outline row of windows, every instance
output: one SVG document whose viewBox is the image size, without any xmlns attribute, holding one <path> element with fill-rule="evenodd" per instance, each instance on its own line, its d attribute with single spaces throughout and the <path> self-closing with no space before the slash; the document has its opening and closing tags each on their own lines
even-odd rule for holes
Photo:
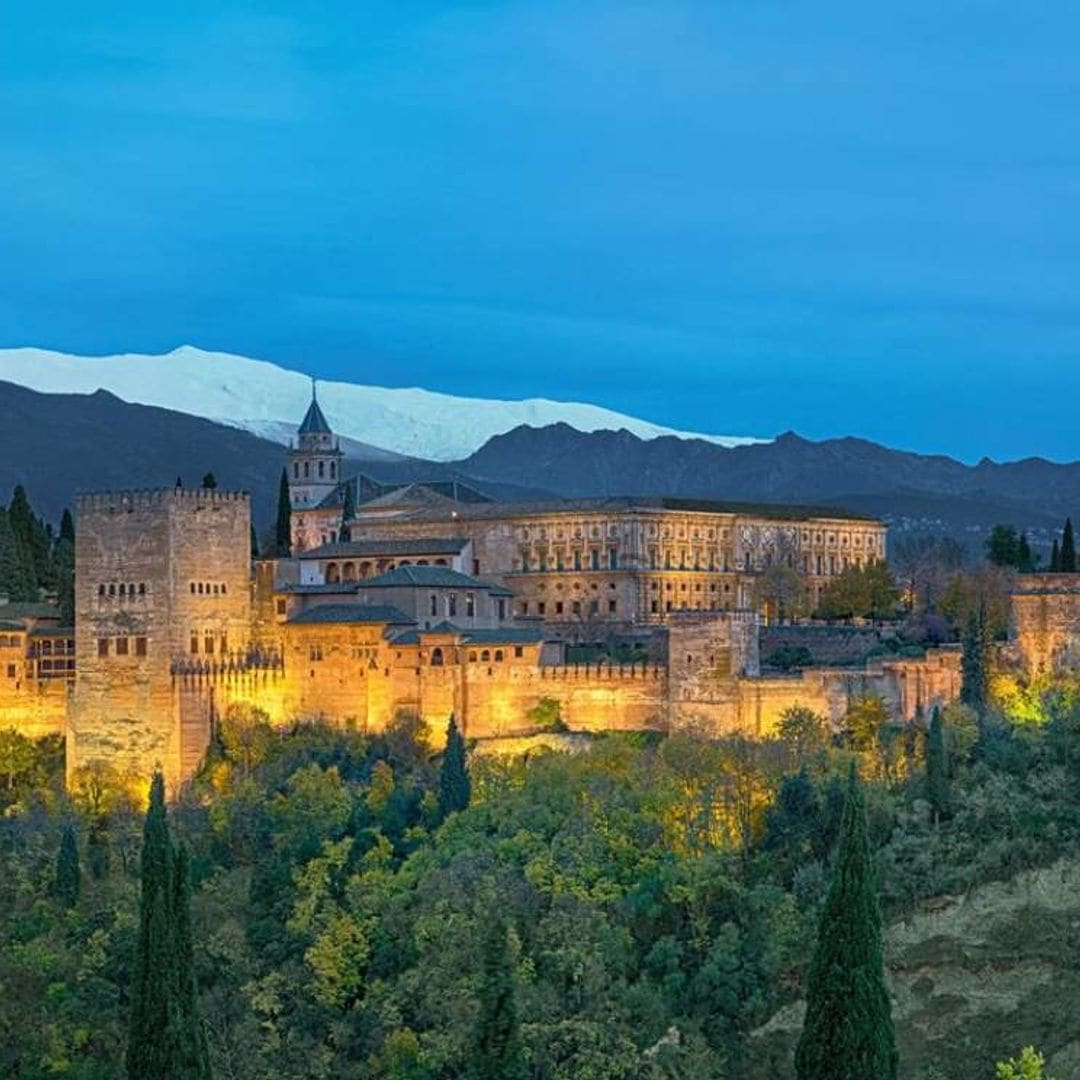
<svg viewBox="0 0 1080 1080">
<path fill-rule="evenodd" d="M 574 615 L 581 615 L 585 608 L 582 601 L 575 600 L 570 603 L 570 613 Z M 554 616 L 566 614 L 566 606 L 563 600 L 554 601 L 552 608 Z M 601 602 L 595 599 L 587 603 L 587 610 L 590 615 L 600 614 Z M 538 601 L 536 605 L 536 615 L 545 616 L 548 612 L 548 606 L 546 601 Z M 526 616 L 530 614 L 530 601 L 521 601 L 519 606 L 520 614 Z M 612 615 L 617 614 L 617 601 L 612 599 L 607 602 L 607 614 Z"/>
<path fill-rule="evenodd" d="M 147 584 L 143 582 L 137 583 L 112 582 L 110 583 L 99 583 L 98 590 L 99 597 L 110 596 L 128 597 L 143 596 L 147 594 Z"/>
<path fill-rule="evenodd" d="M 225 595 L 227 591 L 226 583 L 192 582 L 189 583 L 190 593 L 194 595 Z"/>
<path fill-rule="evenodd" d="M 114 655 L 118 657 L 133 655 L 144 658 L 147 654 L 147 639 L 144 635 L 131 638 L 124 636 L 118 637 L 102 637 L 97 639 L 97 654 L 101 659 Z"/>
<path fill-rule="evenodd" d="M 399 561 L 395 560 L 359 561 L 361 562 L 346 561 L 342 563 L 330 561 L 325 564 L 324 580 L 328 584 L 333 584 L 363 580 L 375 575 L 403 566 L 413 565 L 411 560 L 403 559 Z M 420 566 L 433 565 L 446 567 L 448 563 L 444 557 L 430 561 L 426 559 L 418 559 L 414 564 Z M 474 567 L 474 574 L 480 570 L 477 562 Z"/>
<path fill-rule="evenodd" d="M 336 479 L 336 462 L 332 461 L 328 462 L 321 460 L 317 462 L 317 475 L 319 479 L 326 479 L 328 474 L 330 480 Z M 303 479 L 311 479 L 311 463 L 305 460 L 302 464 Z M 301 477 L 301 462 L 293 461 L 293 478 L 298 481 Z"/>
<path fill-rule="evenodd" d="M 212 655 L 216 652 L 220 655 L 226 655 L 228 651 L 228 634 L 223 632 L 217 633 L 210 631 L 205 631 L 201 633 L 193 630 L 190 635 L 189 648 L 191 655 L 200 655 L 200 642 L 202 655 Z"/>
<path fill-rule="evenodd" d="M 20 636 L 12 634 L 13 635 L 0 634 L 0 648 L 13 647 L 20 647 L 22 642 Z"/>
<path fill-rule="evenodd" d="M 567 527 L 523 526 L 516 531 L 519 540 L 541 539 L 572 540 L 611 538 L 618 538 L 620 531 L 616 524 L 585 526 L 581 524 Z M 655 537 L 700 540 L 730 539 L 734 530 L 728 527 L 695 527 L 649 524 L 644 529 L 646 536 Z M 850 534 L 831 531 L 803 529 L 799 531 L 789 525 L 779 527 L 788 541 L 793 542 L 798 535 L 802 543 L 835 544 L 838 536 L 841 545 L 848 545 Z M 854 547 L 862 547 L 864 542 L 867 548 L 876 549 L 881 541 L 872 534 L 857 533 L 851 538 Z M 744 538 L 752 531 L 762 530 L 775 535 L 778 526 L 744 526 Z M 632 531 L 630 523 L 624 523 L 622 532 L 628 536 Z"/>
<path fill-rule="evenodd" d="M 502 663 L 505 657 L 503 649 L 496 649 L 493 653 L 489 650 L 475 651 L 469 651 L 468 656 L 468 662 L 491 662 Z M 431 652 L 429 662 L 431 666 L 444 666 L 445 659 L 442 647 L 434 647 Z M 309 645 L 309 660 L 313 662 L 322 660 L 324 655 L 321 644 L 315 644 Z M 524 654 L 524 646 L 514 646 L 514 654 L 515 658 L 522 658 Z M 371 650 L 372 667 L 374 665 L 375 650 Z M 357 659 L 357 650 L 353 649 L 353 656 Z M 420 659 L 424 659 L 423 652 Z"/>
<path fill-rule="evenodd" d="M 544 572 L 551 568 L 559 572 L 567 569 L 561 553 L 553 554 L 549 552 L 531 553 L 527 550 L 522 552 L 521 569 L 526 572 L 533 570 Z M 616 570 L 620 567 L 617 548 L 609 548 L 605 560 L 600 549 L 591 549 L 588 553 L 587 565 L 589 570 L 598 571 L 602 569 Z M 576 571 L 582 571 L 585 567 L 581 551 L 574 551 L 572 555 L 570 568 Z"/>
</svg>

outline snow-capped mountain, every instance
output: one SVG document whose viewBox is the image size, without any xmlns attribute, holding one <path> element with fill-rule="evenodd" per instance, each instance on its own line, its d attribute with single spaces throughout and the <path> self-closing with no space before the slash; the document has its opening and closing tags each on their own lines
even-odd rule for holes
<svg viewBox="0 0 1080 1080">
<path fill-rule="evenodd" d="M 185 346 L 163 355 L 126 354 L 102 357 L 84 357 L 31 348 L 0 349 L 0 379 L 48 393 L 89 393 L 102 388 L 129 402 L 163 407 L 232 425 L 276 441 L 288 441 L 312 396 L 309 377 L 264 361 Z M 343 437 L 399 454 L 446 462 L 466 457 L 491 438 L 524 424 L 537 427 L 563 422 L 583 432 L 625 429 L 645 439 L 666 435 L 704 439 L 726 447 L 761 441 L 753 438 L 682 432 L 593 405 L 537 399 L 506 401 L 458 397 L 417 388 L 391 388 L 319 381 L 319 401 L 332 427 Z"/>
</svg>

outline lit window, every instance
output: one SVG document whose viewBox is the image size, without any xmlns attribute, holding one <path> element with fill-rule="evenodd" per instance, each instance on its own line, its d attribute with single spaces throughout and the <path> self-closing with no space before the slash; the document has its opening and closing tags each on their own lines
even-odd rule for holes
<svg viewBox="0 0 1080 1080">
<path fill-rule="evenodd" d="M 109 638 L 98 638 L 98 657 L 108 657 L 109 653 Z"/>
<path fill-rule="evenodd" d="M 129 653 L 129 642 L 127 637 L 118 637 L 116 640 L 116 656 L 127 656 Z"/>
</svg>

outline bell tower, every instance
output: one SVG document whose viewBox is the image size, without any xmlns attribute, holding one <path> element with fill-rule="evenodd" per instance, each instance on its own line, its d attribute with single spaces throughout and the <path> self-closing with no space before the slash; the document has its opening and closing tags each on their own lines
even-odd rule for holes
<svg viewBox="0 0 1080 1080">
<path fill-rule="evenodd" d="M 288 468 L 291 506 L 294 513 L 316 508 L 329 496 L 335 492 L 341 480 L 341 463 L 343 454 L 318 402 L 316 383 L 313 378 L 311 403 L 298 430 L 296 446 L 289 445 Z"/>
</svg>

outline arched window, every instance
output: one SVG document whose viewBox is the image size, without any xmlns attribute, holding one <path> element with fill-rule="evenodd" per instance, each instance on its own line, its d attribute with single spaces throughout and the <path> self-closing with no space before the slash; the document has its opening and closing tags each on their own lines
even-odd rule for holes
<svg viewBox="0 0 1080 1080">
<path fill-rule="evenodd" d="M 503 660 L 503 654 L 502 650 L 495 650 L 494 657 L 494 661 L 497 663 L 501 663 Z"/>
<path fill-rule="evenodd" d="M 299 462 L 294 462 L 293 472 L 294 476 L 294 479 L 299 479 L 300 471 L 300 467 Z"/>
<path fill-rule="evenodd" d="M 468 662 L 476 662 L 477 658 L 477 653 L 474 651 L 470 651 L 468 654 Z"/>
<path fill-rule="evenodd" d="M 124 596 L 126 591 L 125 583 L 120 583 L 118 592 L 120 596 Z"/>
<path fill-rule="evenodd" d="M 481 661 L 486 663 L 490 661 L 490 652 L 487 650 L 483 650 L 481 653 Z"/>
<path fill-rule="evenodd" d="M 444 662 L 443 653 L 441 648 L 437 647 L 432 650 L 430 662 L 432 666 L 443 666 Z"/>
<path fill-rule="evenodd" d="M 340 569 L 338 564 L 334 562 L 327 563 L 326 580 L 327 584 L 335 584 L 340 582 Z"/>
<path fill-rule="evenodd" d="M 103 583 L 101 583 L 98 590 L 99 596 L 106 596 L 106 585 Z M 194 589 L 194 585 L 192 588 Z"/>
<path fill-rule="evenodd" d="M 356 581 L 356 564 L 350 561 L 343 564 L 343 581 Z"/>
<path fill-rule="evenodd" d="M 324 474 L 325 464 L 323 461 L 318 461 L 318 475 L 320 479 L 324 478 Z"/>
<path fill-rule="evenodd" d="M 330 466 L 330 478 L 335 480 L 336 476 L 336 463 L 331 461 Z"/>
<path fill-rule="evenodd" d="M 306 479 L 310 477 L 310 463 L 305 461 L 304 464 L 304 478 Z"/>
</svg>

